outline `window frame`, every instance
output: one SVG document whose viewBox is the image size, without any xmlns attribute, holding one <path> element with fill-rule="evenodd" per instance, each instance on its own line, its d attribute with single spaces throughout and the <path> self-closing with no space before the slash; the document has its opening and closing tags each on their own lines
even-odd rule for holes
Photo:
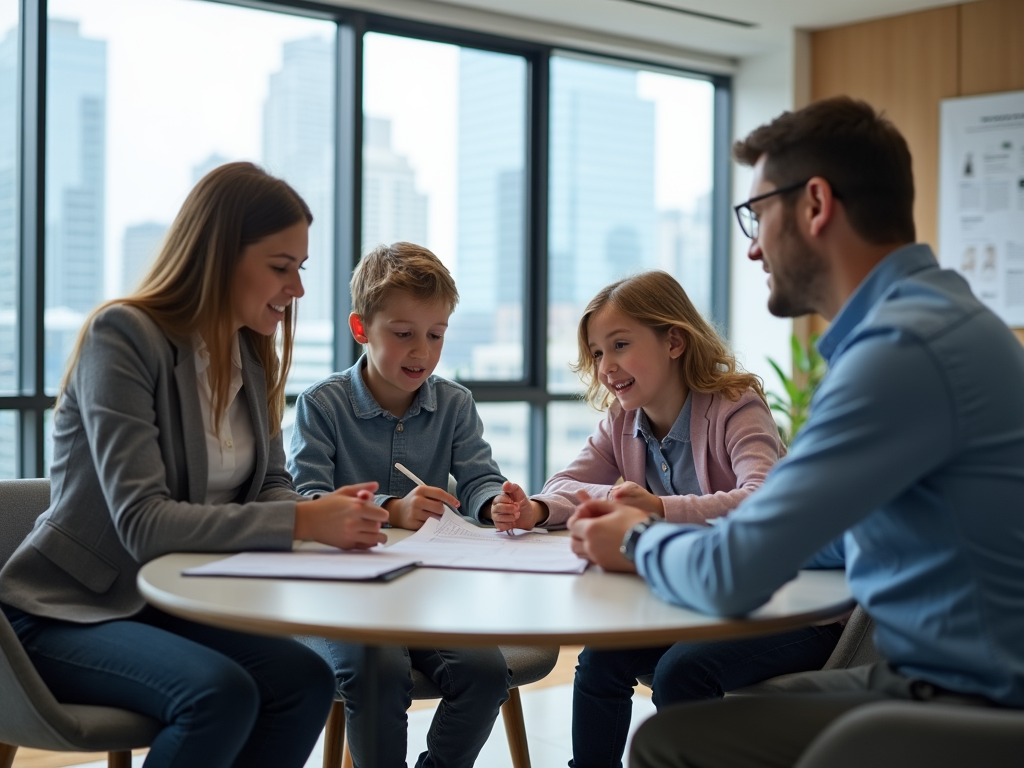
<svg viewBox="0 0 1024 768">
<path fill-rule="evenodd" d="M 731 176 L 732 80 L 730 76 L 574 48 L 550 45 L 302 0 L 258 1 L 208 0 L 246 7 L 329 20 L 336 24 L 335 118 L 334 321 L 333 370 L 343 370 L 356 360 L 360 350 L 346 330 L 350 304 L 348 279 L 360 256 L 362 235 L 363 39 L 368 31 L 521 56 L 527 63 L 526 183 L 523 336 L 524 353 L 523 378 L 509 381 L 461 381 L 479 402 L 526 402 L 530 411 L 528 430 L 528 483 L 538 491 L 546 477 L 548 404 L 579 400 L 578 395 L 548 391 L 548 206 L 550 59 L 561 53 L 704 79 L 714 86 L 711 260 L 711 317 L 723 334 L 728 334 Z M 0 409 L 18 412 L 18 474 L 25 478 L 45 475 L 45 416 L 56 400 L 44 390 L 45 167 L 47 0 L 21 0 L 19 19 L 19 143 L 20 169 L 18 181 L 19 226 L 18 394 L 0 397 Z"/>
</svg>

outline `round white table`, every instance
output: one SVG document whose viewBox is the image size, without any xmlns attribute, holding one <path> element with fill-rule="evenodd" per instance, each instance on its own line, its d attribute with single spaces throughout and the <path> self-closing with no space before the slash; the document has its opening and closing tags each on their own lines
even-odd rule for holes
<svg viewBox="0 0 1024 768">
<path fill-rule="evenodd" d="M 724 619 L 669 605 L 654 596 L 640 576 L 608 573 L 592 567 L 581 575 L 520 573 L 420 568 L 387 582 L 356 582 L 183 576 L 181 571 L 229 555 L 219 554 L 169 554 L 148 563 L 140 571 L 137 584 L 144 597 L 156 607 L 180 617 L 225 628 L 274 635 L 314 635 L 366 644 L 367 712 L 376 713 L 377 646 L 389 644 L 432 647 L 516 645 L 554 646 L 567 645 L 618 648 L 667 645 L 678 641 L 721 639 L 773 633 L 839 618 L 854 607 L 843 571 L 804 571 L 778 591 L 767 604 L 743 619 Z M 373 739 L 368 739 L 367 766 L 377 765 Z M 376 732 L 374 713 L 367 716 L 368 733 Z M 405 537 L 406 532 L 389 531 L 389 542 Z"/>
<path fill-rule="evenodd" d="M 349 641 L 412 646 L 587 645 L 595 647 L 632 647 L 666 645 L 681 640 L 721 639 L 779 632 L 840 617 L 854 606 L 842 571 L 804 571 L 780 589 L 767 604 L 742 620 L 713 617 L 668 604 L 656 598 L 637 575 L 607 573 L 592 567 L 581 575 L 519 573 L 419 568 L 390 582 L 354 582 L 183 576 L 182 570 L 228 556 L 213 554 L 170 554 L 144 565 L 138 577 L 139 590 L 148 601 L 168 613 L 216 626 L 265 634 L 290 635 L 310 634 Z"/>
</svg>

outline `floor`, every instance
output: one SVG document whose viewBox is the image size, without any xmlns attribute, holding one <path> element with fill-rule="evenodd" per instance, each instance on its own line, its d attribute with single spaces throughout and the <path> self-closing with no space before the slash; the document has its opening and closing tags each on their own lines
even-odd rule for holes
<svg viewBox="0 0 1024 768">
<path fill-rule="evenodd" d="M 522 688 L 521 693 L 532 768 L 564 768 L 571 755 L 570 731 L 573 671 L 579 648 L 562 648 L 555 670 L 542 681 Z M 36 750 L 19 750 L 14 762 L 14 768 L 56 768 L 73 765 L 89 768 L 105 768 L 105 757 L 93 754 L 75 754 L 44 752 Z M 409 746 L 408 765 L 413 766 L 422 747 L 437 702 L 415 702 L 409 716 Z M 477 768 L 512 768 L 502 720 L 500 715 L 476 764 Z M 655 712 L 647 689 L 640 686 L 635 697 L 631 730 Z M 319 768 L 322 760 L 322 736 L 307 764 L 307 768 Z M 133 768 L 140 768 L 145 758 L 145 751 L 140 751 L 133 759 Z"/>
</svg>

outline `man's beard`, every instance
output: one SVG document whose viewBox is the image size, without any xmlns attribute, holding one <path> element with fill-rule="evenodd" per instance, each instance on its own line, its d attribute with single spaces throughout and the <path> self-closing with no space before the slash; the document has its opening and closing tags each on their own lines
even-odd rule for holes
<svg viewBox="0 0 1024 768">
<path fill-rule="evenodd" d="M 813 305 L 823 268 L 821 260 L 808 245 L 796 226 L 794 210 L 786 210 L 778 246 L 774 249 L 777 257 L 770 264 L 772 284 L 767 306 L 770 313 L 778 317 L 798 317 L 818 311 Z M 786 253 L 782 258 L 778 257 L 779 253 Z"/>
</svg>

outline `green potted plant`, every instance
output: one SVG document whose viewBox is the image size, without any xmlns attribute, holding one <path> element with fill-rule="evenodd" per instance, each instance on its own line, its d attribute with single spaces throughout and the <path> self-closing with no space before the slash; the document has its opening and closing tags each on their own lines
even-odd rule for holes
<svg viewBox="0 0 1024 768">
<path fill-rule="evenodd" d="M 793 376 L 787 375 L 776 361 L 769 357 L 768 361 L 776 373 L 783 386 L 783 392 L 766 391 L 766 395 L 771 411 L 783 415 L 785 422 L 778 425 L 780 436 L 784 444 L 788 446 L 807 420 L 813 395 L 827 371 L 827 365 L 815 346 L 819 336 L 813 333 L 805 343 L 794 333 L 791 339 L 793 363 Z"/>
</svg>

